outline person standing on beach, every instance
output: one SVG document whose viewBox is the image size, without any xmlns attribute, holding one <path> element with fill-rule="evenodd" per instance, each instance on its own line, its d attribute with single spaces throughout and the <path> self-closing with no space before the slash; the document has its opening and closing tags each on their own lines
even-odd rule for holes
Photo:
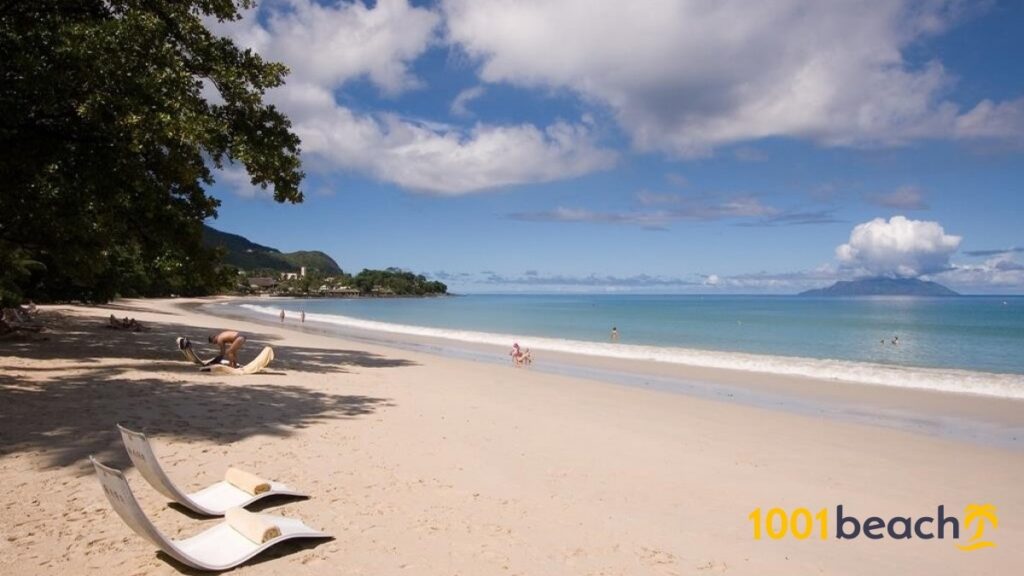
<svg viewBox="0 0 1024 576">
<path fill-rule="evenodd" d="M 279 315 L 281 323 L 283 323 L 285 320 L 285 312 L 282 308 Z"/>
<path fill-rule="evenodd" d="M 306 315 L 305 314 L 304 310 L 300 312 L 300 322 L 303 323 L 304 323 Z"/>
<path fill-rule="evenodd" d="M 209 343 L 218 345 L 220 352 L 218 358 L 223 357 L 228 360 L 232 368 L 238 368 L 237 353 L 246 342 L 246 338 L 237 331 L 228 330 L 215 335 L 211 335 L 207 338 Z M 216 358 L 214 363 L 220 362 Z"/>
<path fill-rule="evenodd" d="M 612 342 L 618 342 L 619 338 L 619 334 L 617 330 L 617 327 L 613 326 L 610 337 Z"/>
</svg>

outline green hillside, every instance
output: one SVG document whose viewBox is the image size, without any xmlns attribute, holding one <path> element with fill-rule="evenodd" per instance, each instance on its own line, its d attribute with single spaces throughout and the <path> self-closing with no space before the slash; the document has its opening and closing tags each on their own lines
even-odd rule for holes
<svg viewBox="0 0 1024 576">
<path fill-rule="evenodd" d="M 337 275 L 342 273 L 341 268 L 331 257 L 321 251 L 300 251 L 284 253 L 274 248 L 254 243 L 242 236 L 220 231 L 204 224 L 203 231 L 203 242 L 208 246 L 225 248 L 225 263 L 247 271 L 266 269 L 281 272 L 296 272 L 303 266 L 310 270 L 317 270 L 326 275 Z"/>
</svg>

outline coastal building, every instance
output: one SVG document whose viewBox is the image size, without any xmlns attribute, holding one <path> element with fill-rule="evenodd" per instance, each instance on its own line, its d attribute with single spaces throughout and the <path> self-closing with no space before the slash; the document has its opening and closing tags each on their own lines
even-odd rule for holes
<svg viewBox="0 0 1024 576">
<path fill-rule="evenodd" d="M 256 290 L 267 290 L 272 289 L 278 285 L 278 281 L 276 279 L 269 277 L 253 277 L 248 279 L 249 285 L 250 288 Z"/>
</svg>

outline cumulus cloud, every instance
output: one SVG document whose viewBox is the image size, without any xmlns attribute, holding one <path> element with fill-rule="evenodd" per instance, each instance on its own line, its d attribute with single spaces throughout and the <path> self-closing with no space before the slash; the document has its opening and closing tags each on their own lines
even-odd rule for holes
<svg viewBox="0 0 1024 576">
<path fill-rule="evenodd" d="M 950 269 L 950 258 L 960 245 L 962 237 L 946 234 L 939 222 L 912 220 L 902 216 L 895 216 L 887 220 L 879 218 L 857 225 L 852 231 L 848 242 L 837 247 L 836 256 L 843 267 L 862 275 L 910 278 L 939 272 Z"/>
<path fill-rule="evenodd" d="M 889 192 L 868 194 L 866 198 L 870 203 L 887 208 L 892 208 L 906 210 L 927 210 L 929 207 L 924 198 L 924 191 L 919 187 L 912 185 L 906 185 Z"/>
<path fill-rule="evenodd" d="M 281 95 L 299 100 L 281 107 L 291 111 L 295 131 L 303 141 L 303 150 L 326 160 L 330 166 L 361 171 L 412 190 L 447 195 L 463 194 L 503 186 L 532 182 L 545 182 L 577 176 L 610 167 L 616 160 L 615 154 L 598 146 L 586 125 L 557 122 L 542 129 L 530 124 L 503 126 L 478 124 L 469 129 L 419 122 L 392 114 L 359 114 L 336 104 L 330 94 L 318 88 L 293 86 Z"/>
<path fill-rule="evenodd" d="M 896 145 L 919 138 L 1019 138 L 1024 131 L 1024 99 L 1001 102 L 985 100 L 966 110 L 944 97 L 955 81 L 938 60 L 912 65 L 903 55 L 909 45 L 942 32 L 962 18 L 969 5 L 957 0 L 877 0 L 843 3 L 796 0 L 780 2 L 651 0 L 643 3 L 597 2 L 590 0 L 444 0 L 447 38 L 479 63 L 481 77 L 485 82 L 574 91 L 585 100 L 610 109 L 638 150 L 664 150 L 682 157 L 703 156 L 722 145 L 769 137 L 796 137 L 831 146 Z"/>
<path fill-rule="evenodd" d="M 365 78 L 387 96 L 422 87 L 422 82 L 412 73 L 412 64 L 434 42 L 442 16 L 430 9 L 412 6 L 405 0 L 380 0 L 372 7 L 356 1 L 323 5 L 311 0 L 292 0 L 286 3 L 272 3 L 236 22 L 212 23 L 214 29 L 269 59 L 283 62 L 293 70 L 285 85 L 268 93 L 268 99 L 288 114 L 302 143 L 302 153 L 308 164 L 322 171 L 344 170 L 361 172 L 415 191 L 448 195 L 463 194 L 504 186 L 570 178 L 613 166 L 617 155 L 597 144 L 588 123 L 559 121 L 543 127 L 527 124 L 498 125 L 479 123 L 467 129 L 405 117 L 385 112 L 358 112 L 338 103 L 334 93 L 350 81 Z"/>
<path fill-rule="evenodd" d="M 441 22 L 440 15 L 430 10 L 411 6 L 404 0 L 379 0 L 373 8 L 358 2 L 321 4 L 313 0 L 290 0 L 286 2 L 268 2 L 265 7 L 249 10 L 242 20 L 234 22 L 211 22 L 211 27 L 218 33 L 231 37 L 244 46 L 254 50 L 266 59 L 283 62 L 291 69 L 291 78 L 322 86 L 339 86 L 353 79 L 365 77 L 384 92 L 392 95 L 419 86 L 420 82 L 410 71 L 411 63 L 423 53 L 436 36 L 436 30 Z"/>
</svg>

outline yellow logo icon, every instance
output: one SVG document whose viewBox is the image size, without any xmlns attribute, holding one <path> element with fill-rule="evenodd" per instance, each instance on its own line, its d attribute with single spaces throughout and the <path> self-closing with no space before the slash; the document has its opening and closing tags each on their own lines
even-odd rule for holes
<svg viewBox="0 0 1024 576">
<path fill-rule="evenodd" d="M 984 539 L 985 529 L 986 523 L 990 523 L 993 529 L 998 528 L 998 517 L 996 513 L 996 507 L 991 504 L 968 504 L 965 509 L 964 526 L 965 530 L 969 530 L 973 524 L 976 524 L 976 531 L 967 544 L 962 545 L 958 544 L 957 547 L 965 551 L 970 551 L 997 546 L 994 542 Z"/>
</svg>

